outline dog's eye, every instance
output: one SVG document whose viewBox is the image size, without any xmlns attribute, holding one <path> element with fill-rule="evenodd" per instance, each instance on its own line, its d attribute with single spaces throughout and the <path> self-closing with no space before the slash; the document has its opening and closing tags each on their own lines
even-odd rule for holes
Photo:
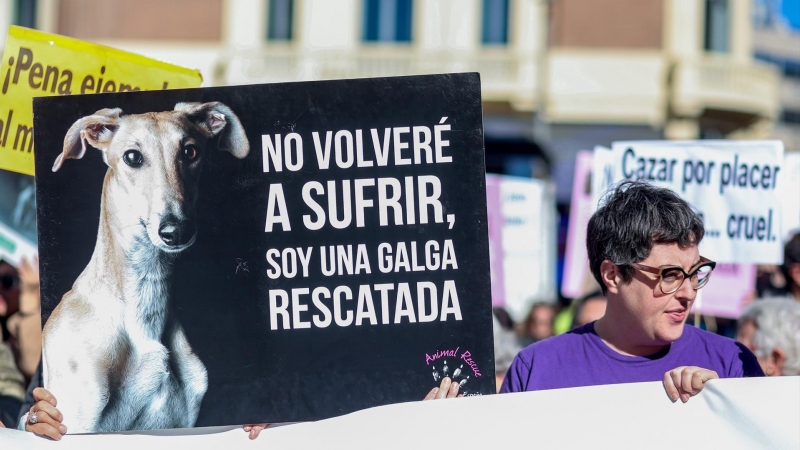
<svg viewBox="0 0 800 450">
<path fill-rule="evenodd" d="M 198 155 L 198 153 L 197 148 L 193 145 L 190 144 L 183 147 L 182 156 L 184 160 L 188 161 L 192 161 L 196 159 Z"/>
<path fill-rule="evenodd" d="M 129 166 L 135 168 L 141 167 L 143 164 L 143 157 L 142 153 L 136 150 L 129 150 L 124 153 L 123 158 L 124 162 Z"/>
</svg>

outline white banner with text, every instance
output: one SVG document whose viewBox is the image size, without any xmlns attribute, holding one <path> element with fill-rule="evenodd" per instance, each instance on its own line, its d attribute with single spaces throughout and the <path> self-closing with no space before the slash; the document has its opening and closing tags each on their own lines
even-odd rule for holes
<svg viewBox="0 0 800 450">
<path fill-rule="evenodd" d="M 701 254 L 715 261 L 730 263 L 780 264 L 782 260 L 782 208 L 784 152 L 781 141 L 710 141 L 634 141 L 613 143 L 609 160 L 602 164 L 595 164 L 595 179 L 617 183 L 623 180 L 639 179 L 670 188 L 692 204 L 703 218 L 706 232 L 700 248 Z"/>
</svg>

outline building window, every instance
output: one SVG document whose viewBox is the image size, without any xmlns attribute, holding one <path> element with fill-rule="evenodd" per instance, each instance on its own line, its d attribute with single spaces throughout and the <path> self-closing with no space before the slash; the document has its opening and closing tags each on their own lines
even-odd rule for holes
<svg viewBox="0 0 800 450">
<path fill-rule="evenodd" d="M 60 0 L 53 2 L 57 9 L 56 29 L 58 34 L 86 40 L 101 40 L 112 39 L 116 40 L 179 41 L 220 41 L 222 32 L 223 0 Z"/>
<path fill-rule="evenodd" d="M 780 69 L 785 77 L 790 78 L 800 78 L 800 60 L 784 58 L 763 53 L 755 53 L 755 58 L 761 61 L 775 65 Z"/>
<path fill-rule="evenodd" d="M 781 118 L 781 122 L 788 124 L 795 125 L 800 125 L 800 110 L 783 110 Z"/>
<path fill-rule="evenodd" d="M 782 68 L 785 76 L 795 78 L 800 78 L 800 61 L 796 60 L 786 60 Z"/>
<path fill-rule="evenodd" d="M 706 51 L 721 52 L 727 52 L 729 49 L 729 34 L 730 12 L 728 0 L 706 0 L 705 5 L 705 10 L 706 14 L 705 19 L 705 38 L 704 47 Z"/>
<path fill-rule="evenodd" d="M 294 0 L 270 0 L 269 4 L 267 22 L 267 39 L 271 41 L 285 41 L 292 40 L 293 36 L 294 10 Z"/>
<path fill-rule="evenodd" d="M 508 17 L 509 0 L 483 0 L 482 19 L 482 42 L 485 44 L 508 44 Z"/>
<path fill-rule="evenodd" d="M 363 40 L 369 42 L 410 42 L 412 34 L 412 0 L 364 0 L 364 9 Z"/>
<path fill-rule="evenodd" d="M 36 28 L 37 2 L 36 0 L 16 0 L 14 3 L 14 9 L 13 24 L 16 25 L 31 28 Z"/>
</svg>

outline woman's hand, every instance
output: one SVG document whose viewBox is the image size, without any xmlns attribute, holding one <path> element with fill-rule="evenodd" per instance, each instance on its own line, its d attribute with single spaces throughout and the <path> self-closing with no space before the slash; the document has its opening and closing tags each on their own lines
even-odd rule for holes
<svg viewBox="0 0 800 450">
<path fill-rule="evenodd" d="M 249 440 L 253 440 L 257 438 L 262 430 L 269 426 L 266 422 L 261 424 L 249 424 L 243 426 L 244 431 L 249 432 Z"/>
<path fill-rule="evenodd" d="M 29 411 L 25 426 L 26 431 L 35 433 L 36 435 L 49 438 L 58 441 L 67 431 L 67 427 L 61 423 L 64 417 L 56 407 L 57 403 L 56 399 L 50 392 L 43 388 L 39 387 L 33 390 L 34 399 L 36 402 Z"/>
<path fill-rule="evenodd" d="M 436 387 L 431 390 L 423 400 L 423 401 L 428 400 L 451 398 L 463 397 L 463 394 L 459 395 L 458 392 L 460 387 L 458 382 L 454 382 L 448 377 L 444 377 L 441 382 L 439 387 Z"/>
<path fill-rule="evenodd" d="M 696 395 L 701 391 L 708 380 L 720 378 L 715 371 L 694 366 L 682 366 L 665 373 L 663 383 L 666 391 L 671 400 L 674 402 L 680 398 L 683 403 L 687 402 L 689 398 Z"/>
</svg>

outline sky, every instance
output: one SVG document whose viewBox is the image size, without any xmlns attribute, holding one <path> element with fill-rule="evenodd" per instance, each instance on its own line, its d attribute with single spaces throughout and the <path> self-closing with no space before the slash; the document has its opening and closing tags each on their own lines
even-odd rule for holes
<svg viewBox="0 0 800 450">
<path fill-rule="evenodd" d="M 789 24 L 793 29 L 800 30 L 800 0 L 783 0 L 781 10 L 782 8 L 782 14 Z"/>
</svg>

